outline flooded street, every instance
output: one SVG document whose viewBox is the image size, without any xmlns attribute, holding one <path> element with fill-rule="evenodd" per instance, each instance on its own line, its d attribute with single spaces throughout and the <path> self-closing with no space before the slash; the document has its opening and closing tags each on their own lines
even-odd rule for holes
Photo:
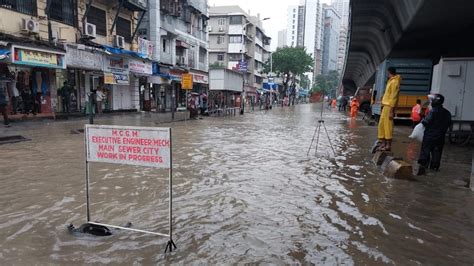
<svg viewBox="0 0 474 266">
<path fill-rule="evenodd" d="M 70 234 L 66 229 L 67 224 L 81 225 L 85 221 L 84 162 L 84 135 L 70 132 L 83 126 L 83 121 L 19 124 L 3 132 L 7 135 L 21 134 L 33 141 L 0 146 L 0 261 L 5 265 L 106 263 L 123 264 L 201 263 L 206 264 L 239 263 L 283 264 L 298 263 L 355 264 L 441 264 L 474 264 L 474 194 L 468 190 L 446 185 L 440 178 L 429 177 L 413 182 L 384 178 L 373 164 L 368 151 L 375 139 L 376 129 L 360 121 L 352 122 L 338 112 L 325 112 L 325 122 L 337 154 L 333 157 L 328 143 L 322 134 L 317 154 L 306 155 L 319 116 L 318 105 L 307 105 L 250 113 L 243 116 L 197 120 L 158 125 L 149 115 L 126 115 L 99 119 L 96 123 L 138 126 L 169 126 L 173 127 L 174 191 L 174 239 L 178 249 L 171 254 L 163 255 L 167 239 L 133 232 L 117 231 L 113 236 L 103 237 Z M 92 220 L 119 225 L 131 222 L 135 228 L 167 233 L 168 215 L 168 201 L 167 172 L 150 168 L 95 163 L 91 165 L 91 184 Z"/>
</svg>

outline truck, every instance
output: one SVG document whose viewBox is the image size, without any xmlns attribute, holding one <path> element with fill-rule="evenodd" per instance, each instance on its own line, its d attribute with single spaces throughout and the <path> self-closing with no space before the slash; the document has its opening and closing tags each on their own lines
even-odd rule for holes
<svg viewBox="0 0 474 266">
<path fill-rule="evenodd" d="M 397 58 L 395 59 L 387 59 L 378 66 L 376 74 L 374 88 L 372 94 L 372 107 L 371 105 L 372 114 L 378 119 L 381 113 L 381 102 L 386 86 L 388 79 L 387 69 L 390 67 L 395 67 L 402 80 L 400 86 L 400 91 L 399 100 L 396 108 L 395 109 L 395 119 L 410 119 L 411 115 L 411 110 L 419 98 L 422 102 L 427 102 L 427 95 L 430 93 L 433 67 L 431 59 L 403 59 Z"/>
<path fill-rule="evenodd" d="M 372 86 L 367 86 L 363 87 L 359 87 L 355 93 L 353 98 L 357 98 L 360 104 L 360 111 L 364 113 L 368 113 L 370 110 L 371 102 L 372 88 L 373 90 Z"/>
<path fill-rule="evenodd" d="M 442 94 L 445 98 L 444 107 L 450 111 L 452 115 L 453 124 L 448 133 L 449 139 L 452 143 L 468 143 L 474 135 L 474 58 L 441 58 L 438 64 L 434 66 L 433 73 L 431 93 L 437 93 Z"/>
</svg>

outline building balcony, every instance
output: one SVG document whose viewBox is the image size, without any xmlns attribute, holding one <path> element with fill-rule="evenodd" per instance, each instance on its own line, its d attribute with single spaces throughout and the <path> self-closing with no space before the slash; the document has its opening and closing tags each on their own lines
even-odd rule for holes
<svg viewBox="0 0 474 266">
<path fill-rule="evenodd" d="M 241 43 L 230 43 L 228 46 L 228 53 L 247 53 L 248 51 L 248 50 L 245 45 L 244 48 Z M 243 52 L 242 50 L 243 48 Z"/>
</svg>

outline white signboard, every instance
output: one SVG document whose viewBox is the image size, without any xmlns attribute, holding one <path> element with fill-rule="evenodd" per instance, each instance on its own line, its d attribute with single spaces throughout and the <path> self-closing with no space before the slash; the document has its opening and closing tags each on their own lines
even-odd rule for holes
<svg viewBox="0 0 474 266">
<path fill-rule="evenodd" d="M 129 67 L 130 71 L 137 74 L 148 75 L 152 75 L 152 64 L 148 62 L 144 62 L 137 60 L 133 60 L 132 58 L 129 62 Z"/>
<path fill-rule="evenodd" d="M 171 168 L 171 128 L 143 127 L 111 126 L 107 125 L 86 125 L 85 135 L 86 141 L 86 158 L 87 162 L 100 162 L 144 166 L 159 168 Z"/>
<path fill-rule="evenodd" d="M 85 50 L 81 50 L 68 46 L 66 48 L 67 53 L 66 54 L 66 63 L 67 67 L 80 68 L 88 69 L 93 70 L 102 70 L 103 64 L 103 58 L 102 54 L 97 53 L 93 53 L 89 51 Z"/>
</svg>

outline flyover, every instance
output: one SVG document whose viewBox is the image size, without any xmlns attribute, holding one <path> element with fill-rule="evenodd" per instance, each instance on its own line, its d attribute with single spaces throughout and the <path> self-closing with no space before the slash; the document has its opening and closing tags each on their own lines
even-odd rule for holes
<svg viewBox="0 0 474 266">
<path fill-rule="evenodd" d="M 386 58 L 430 58 L 435 64 L 442 57 L 474 57 L 474 0 L 351 0 L 350 6 L 350 26 L 346 60 L 342 82 L 346 94 L 353 94 L 358 87 L 373 84 L 376 68 Z"/>
</svg>

